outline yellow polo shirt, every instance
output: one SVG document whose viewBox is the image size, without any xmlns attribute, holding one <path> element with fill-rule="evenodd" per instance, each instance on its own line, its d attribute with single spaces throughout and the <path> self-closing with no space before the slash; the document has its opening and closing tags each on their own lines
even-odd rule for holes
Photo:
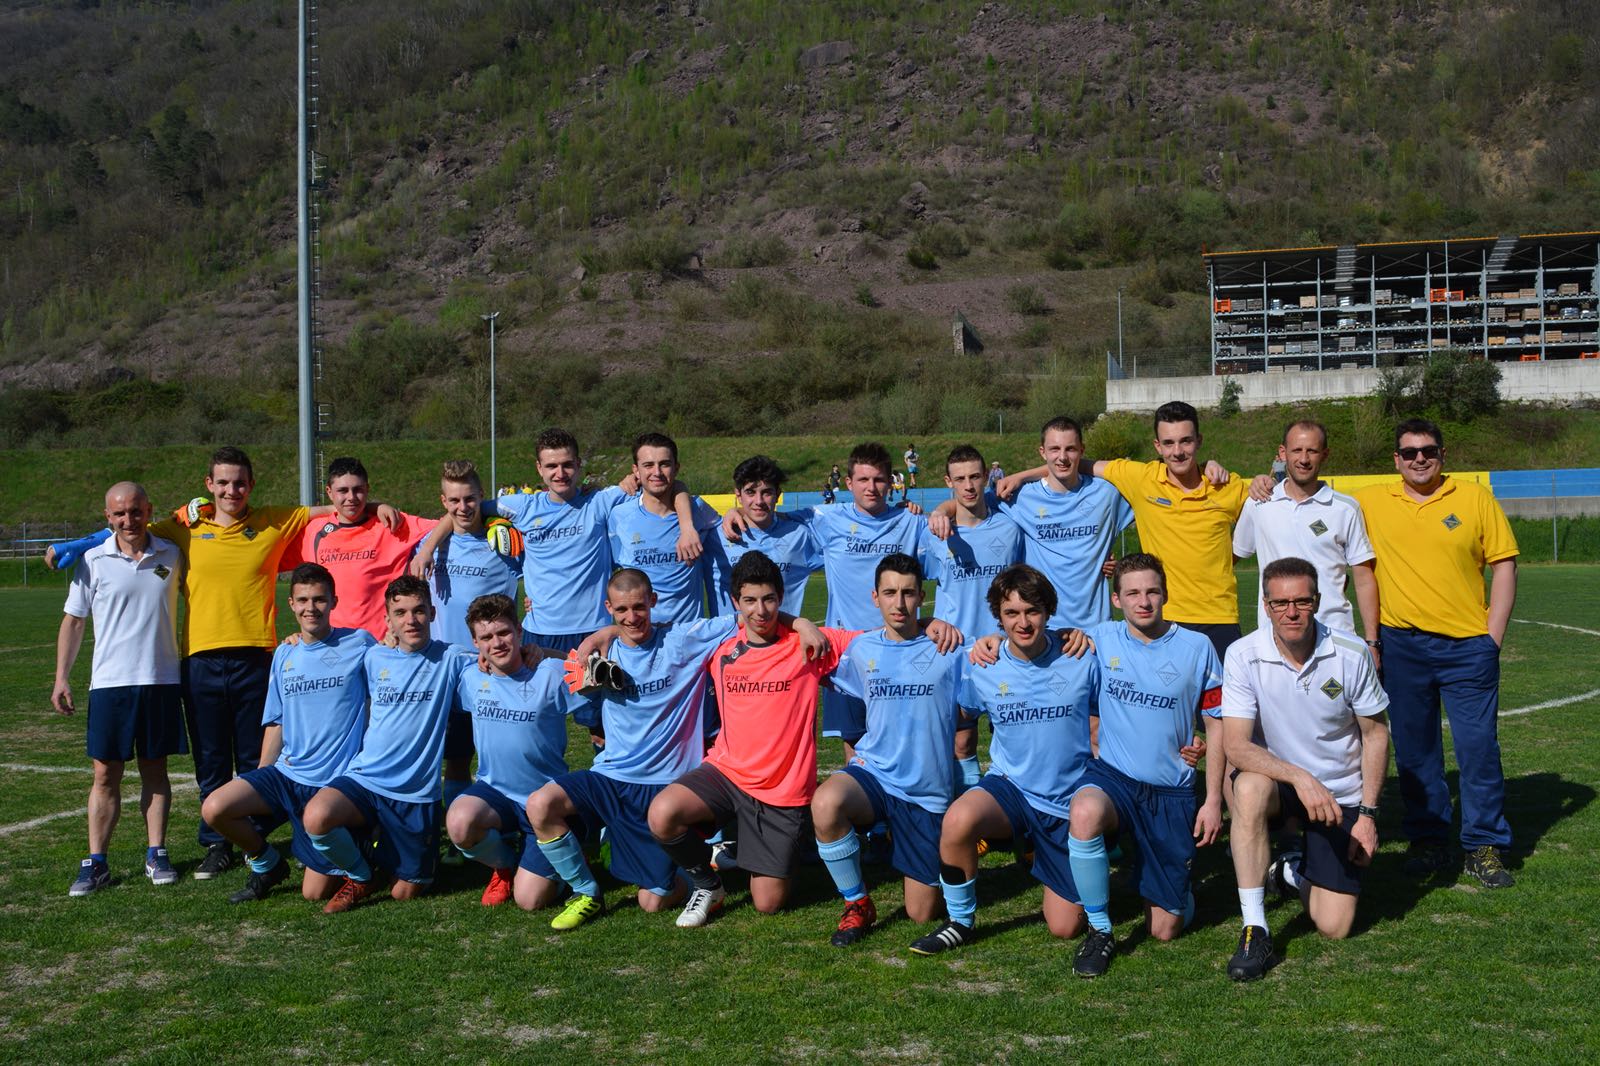
<svg viewBox="0 0 1600 1066">
<path fill-rule="evenodd" d="M 187 616 L 180 643 L 183 655 L 221 648 L 275 646 L 275 585 L 282 553 L 297 541 L 310 519 L 306 507 L 251 507 L 242 521 L 226 527 L 204 518 L 188 529 L 170 518 L 151 525 L 151 532 L 176 544 L 185 559 L 183 589 L 187 602 Z"/>
<path fill-rule="evenodd" d="M 1133 509 L 1142 549 L 1160 558 L 1166 571 L 1168 595 L 1164 616 L 1173 622 L 1201 624 L 1236 624 L 1239 620 L 1236 579 L 1233 568 L 1232 529 L 1248 496 L 1248 484 L 1236 476 L 1219 488 L 1202 478 L 1200 487 L 1189 493 L 1169 480 L 1165 465 L 1160 461 L 1143 462 L 1121 459 L 1106 462 L 1104 478 L 1117 488 Z"/>
<path fill-rule="evenodd" d="M 1440 488 L 1427 500 L 1419 503 L 1406 492 L 1402 482 L 1370 486 L 1356 492 L 1375 553 L 1381 621 L 1386 626 L 1417 629 L 1454 638 L 1481 636 L 1488 632 L 1483 570 L 1486 565 L 1517 556 L 1520 552 L 1503 510 L 1487 488 L 1446 476 Z"/>
</svg>

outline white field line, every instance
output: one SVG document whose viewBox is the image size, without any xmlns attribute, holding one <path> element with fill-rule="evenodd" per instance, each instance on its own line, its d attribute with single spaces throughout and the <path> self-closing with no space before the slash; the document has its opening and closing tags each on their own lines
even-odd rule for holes
<svg viewBox="0 0 1600 1066">
<path fill-rule="evenodd" d="M 61 811 L 0 827 L 0 837 L 26 831 L 58 820 L 87 816 L 87 806 Z M 0 769 L 8 772 L 75 773 L 87 776 L 90 772 L 89 768 L 58 767 L 8 763 L 0 765 Z M 192 791 L 198 788 L 192 777 L 185 775 L 169 775 L 174 793 Z M 130 798 L 124 795 L 124 802 Z M 132 797 L 137 800 L 137 792 Z"/>
<path fill-rule="evenodd" d="M 1589 629 L 1562 624 L 1519 618 L 1512 618 L 1511 621 L 1523 624 L 1530 624 L 1565 630 L 1593 636 L 1600 636 L 1600 630 Z"/>
<path fill-rule="evenodd" d="M 1555 699 L 1524 707 L 1500 712 L 1498 717 L 1505 717 L 1523 715 L 1538 711 L 1582 702 L 1600 697 L 1600 689 L 1595 689 L 1578 695 Z"/>
</svg>

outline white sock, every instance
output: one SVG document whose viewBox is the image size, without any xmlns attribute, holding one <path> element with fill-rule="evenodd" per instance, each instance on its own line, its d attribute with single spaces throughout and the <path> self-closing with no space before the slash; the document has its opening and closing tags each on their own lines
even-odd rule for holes
<svg viewBox="0 0 1600 1066">
<path fill-rule="evenodd" d="M 1266 921 L 1264 911 L 1264 903 L 1265 891 L 1264 886 L 1254 888 L 1239 888 L 1238 893 L 1244 926 L 1255 926 L 1266 928 Z"/>
</svg>

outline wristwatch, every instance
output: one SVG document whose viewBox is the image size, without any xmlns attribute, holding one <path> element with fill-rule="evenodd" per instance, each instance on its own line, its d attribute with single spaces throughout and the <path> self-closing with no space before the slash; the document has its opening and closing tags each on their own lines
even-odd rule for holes
<svg viewBox="0 0 1600 1066">
<path fill-rule="evenodd" d="M 1367 639 L 1365 642 L 1367 646 L 1376 649 L 1381 650 L 1383 645 L 1381 639 Z"/>
<path fill-rule="evenodd" d="M 1378 816 L 1379 810 L 1378 806 L 1357 805 L 1358 816 L 1367 816 L 1375 821 Z"/>
</svg>

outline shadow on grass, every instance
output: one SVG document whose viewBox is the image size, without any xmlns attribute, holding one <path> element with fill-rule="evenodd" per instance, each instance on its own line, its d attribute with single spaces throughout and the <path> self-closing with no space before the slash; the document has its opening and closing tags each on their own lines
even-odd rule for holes
<svg viewBox="0 0 1600 1066">
<path fill-rule="evenodd" d="M 1513 832 L 1514 847 L 1505 857 L 1507 866 L 1520 870 L 1524 858 L 1555 825 L 1578 814 L 1596 798 L 1594 788 L 1551 772 L 1537 772 L 1507 779 L 1505 783 L 1505 810 Z M 1456 772 L 1448 775 L 1453 794 L 1458 783 Z"/>
</svg>

